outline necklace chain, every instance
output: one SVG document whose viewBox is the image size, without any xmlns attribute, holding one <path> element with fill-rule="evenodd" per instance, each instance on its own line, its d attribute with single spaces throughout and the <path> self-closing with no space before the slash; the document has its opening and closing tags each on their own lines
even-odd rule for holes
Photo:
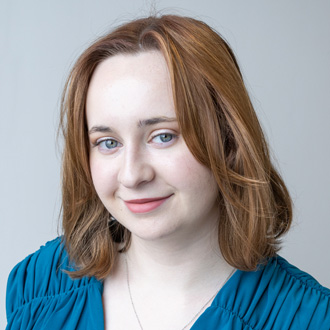
<svg viewBox="0 0 330 330">
<path fill-rule="evenodd" d="M 217 294 L 226 283 L 233 274 L 235 270 L 235 267 L 227 277 L 220 287 L 211 298 L 207 300 L 207 301 L 201 308 L 193 317 L 181 330 L 185 330 L 203 311 L 208 304 L 214 299 Z M 128 289 L 131 303 L 137 320 L 139 324 L 141 330 L 145 330 L 143 328 L 137 312 L 134 304 L 130 287 L 129 276 L 129 271 L 127 259 L 127 255 L 125 253 L 126 272 L 126 276 Z"/>
</svg>

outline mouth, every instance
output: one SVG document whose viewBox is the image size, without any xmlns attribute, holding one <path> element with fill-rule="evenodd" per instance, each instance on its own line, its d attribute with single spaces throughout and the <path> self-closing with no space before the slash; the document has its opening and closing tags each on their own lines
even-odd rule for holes
<svg viewBox="0 0 330 330">
<path fill-rule="evenodd" d="M 125 200 L 124 202 L 128 209 L 133 213 L 147 213 L 152 211 L 158 208 L 159 207 L 170 198 L 173 194 L 170 195 L 165 197 L 147 198 L 143 199 Z"/>
</svg>

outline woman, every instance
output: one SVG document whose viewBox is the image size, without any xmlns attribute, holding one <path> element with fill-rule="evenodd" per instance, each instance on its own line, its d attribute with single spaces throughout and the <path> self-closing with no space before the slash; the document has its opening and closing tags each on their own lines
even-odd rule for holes
<svg viewBox="0 0 330 330">
<path fill-rule="evenodd" d="M 16 266 L 9 277 L 7 295 L 8 329 L 280 329 L 330 329 L 330 291 L 277 255 L 280 238 L 289 230 L 292 216 L 291 201 L 285 185 L 271 163 L 267 145 L 246 90 L 234 55 L 223 39 L 205 24 L 194 19 L 175 16 L 162 16 L 136 20 L 122 26 L 94 43 L 81 55 L 70 74 L 63 97 L 61 125 L 65 140 L 63 163 L 63 237 L 50 242 Z"/>
</svg>

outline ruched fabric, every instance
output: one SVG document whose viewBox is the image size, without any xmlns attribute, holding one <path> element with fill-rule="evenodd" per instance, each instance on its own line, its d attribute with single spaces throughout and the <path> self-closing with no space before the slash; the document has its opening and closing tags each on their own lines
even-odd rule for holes
<svg viewBox="0 0 330 330">
<path fill-rule="evenodd" d="M 204 329 L 243 330 L 284 330 L 288 329 L 307 330 L 330 330 L 330 290 L 321 286 L 315 279 L 287 262 L 284 258 L 278 256 L 270 260 L 267 265 L 254 272 L 236 271 L 232 277 L 221 290 L 210 306 L 200 317 L 191 329 L 196 330 Z"/>
<path fill-rule="evenodd" d="M 70 270 L 68 263 L 68 258 L 61 244 L 61 238 L 49 242 L 39 250 L 26 258 L 14 268 L 9 276 L 7 287 L 7 299 L 6 304 L 7 320 L 8 324 L 6 329 L 11 330 L 67 330 L 79 330 L 86 329 L 97 330 L 104 329 L 102 297 L 103 288 L 103 284 L 94 278 L 85 278 L 77 280 L 73 280 L 62 270 Z"/>
<path fill-rule="evenodd" d="M 236 271 L 220 291 L 212 303 L 197 320 L 191 330 L 283 330 L 289 329 L 306 330 L 330 330 L 330 290 L 321 286 L 315 279 L 291 265 L 283 257 L 277 256 L 268 262 L 267 266 L 260 266 L 258 270 L 253 272 Z M 69 329 L 104 330 L 102 298 L 103 288 L 103 283 L 93 278 L 85 278 L 73 280 L 62 270 L 69 270 L 68 257 L 61 244 L 61 239 L 57 238 L 26 258 L 13 269 L 8 279 L 6 308 L 8 324 L 6 330 L 58 330 Z"/>
</svg>

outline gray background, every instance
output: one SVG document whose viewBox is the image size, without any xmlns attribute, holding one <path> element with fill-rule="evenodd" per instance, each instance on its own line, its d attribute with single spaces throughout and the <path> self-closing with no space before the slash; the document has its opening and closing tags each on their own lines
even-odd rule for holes
<svg viewBox="0 0 330 330">
<path fill-rule="evenodd" d="M 23 258 L 57 235 L 60 200 L 59 176 L 60 168 L 60 149 L 56 144 L 56 133 L 60 94 L 69 69 L 78 55 L 90 42 L 110 28 L 129 19 L 149 13 L 153 5 L 159 10 L 166 8 L 165 13 L 178 13 L 200 18 L 219 31 L 229 42 L 237 56 L 255 107 L 269 140 L 276 161 L 292 195 L 295 205 L 294 227 L 283 243 L 282 255 L 292 263 L 313 275 L 324 285 L 330 287 L 329 235 L 330 231 L 329 212 L 330 181 L 328 173 L 330 161 L 330 101 L 330 1 L 314 0 L 257 0 L 149 1 L 125 1 L 65 0 L 58 1 L 40 0 L 0 0 L 0 148 L 1 154 L 0 171 L 1 251 L 0 290 L 0 328 L 5 328 L 5 290 L 7 277 L 11 268 Z"/>
</svg>

